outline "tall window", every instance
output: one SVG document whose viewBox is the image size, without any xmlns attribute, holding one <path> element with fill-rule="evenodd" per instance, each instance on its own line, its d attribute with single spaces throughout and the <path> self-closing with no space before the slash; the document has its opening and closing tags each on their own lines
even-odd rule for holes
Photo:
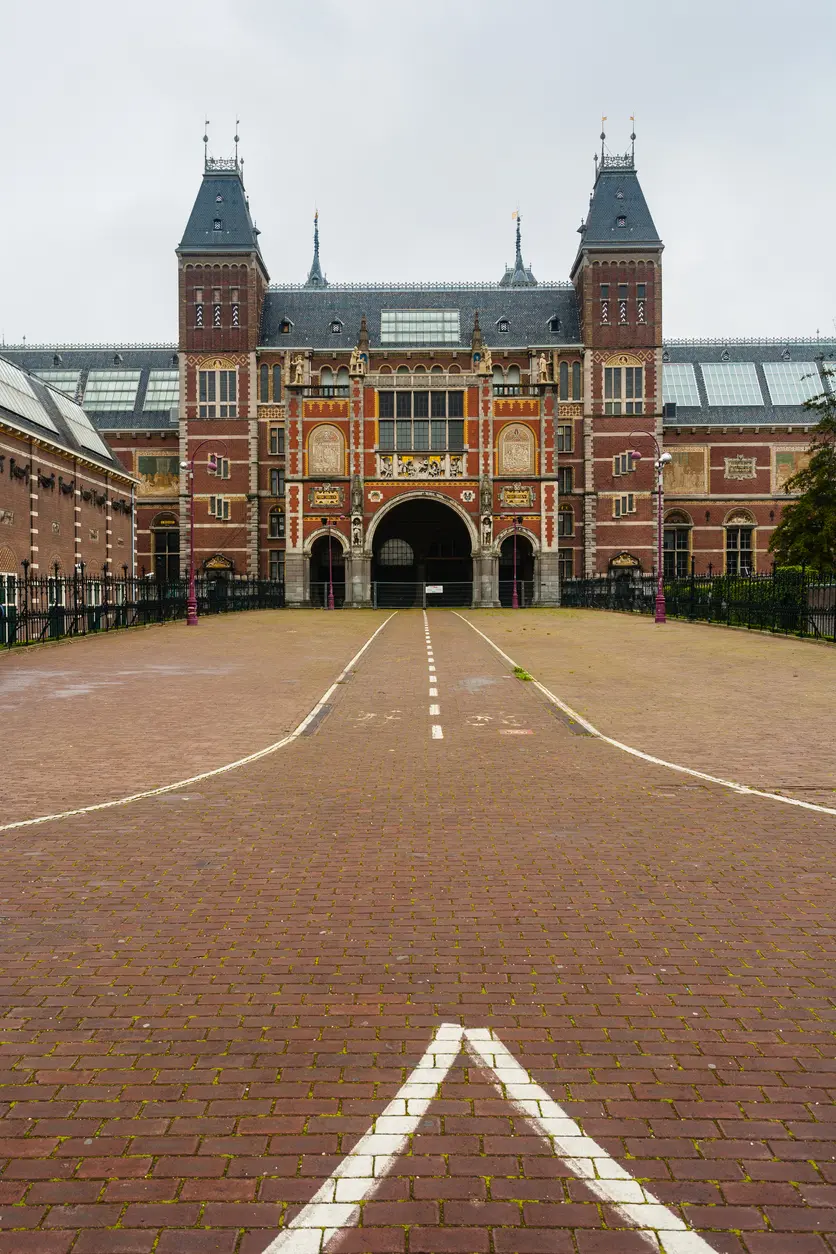
<svg viewBox="0 0 836 1254">
<path fill-rule="evenodd" d="M 393 392 L 381 391 L 379 395 L 379 446 L 380 450 L 417 451 L 458 451 L 464 449 L 464 393 L 460 391 L 439 391 Z"/>
<path fill-rule="evenodd" d="M 269 398 L 268 388 L 269 384 L 269 367 L 265 364 L 261 364 L 259 372 L 259 400 L 262 402 L 267 402 Z"/>
<path fill-rule="evenodd" d="M 643 368 L 631 366 L 620 367 L 604 367 L 605 397 L 605 413 L 614 415 L 623 414 L 643 414 Z"/>
<path fill-rule="evenodd" d="M 610 284 L 600 284 L 600 296 L 601 324 L 608 325 L 610 321 Z"/>
<path fill-rule="evenodd" d="M 562 361 L 559 366 L 559 399 L 566 402 L 569 398 L 569 367 L 567 362 Z"/>
<path fill-rule="evenodd" d="M 281 376 L 281 365 L 273 365 L 273 399 L 275 403 L 281 400 L 281 389 L 282 385 Z"/>
<path fill-rule="evenodd" d="M 570 548 L 560 548 L 558 552 L 559 576 L 561 580 L 574 578 L 574 551 Z"/>
<path fill-rule="evenodd" d="M 271 427 L 269 437 L 269 447 L 271 455 L 283 455 L 285 452 L 285 433 L 283 427 Z"/>
<path fill-rule="evenodd" d="M 558 425 L 556 428 L 556 446 L 558 452 L 571 452 L 573 447 L 572 434 L 572 424 Z"/>
<path fill-rule="evenodd" d="M 199 417 L 204 418 L 225 418 L 237 416 L 237 374 L 235 370 L 207 370 L 199 372 Z"/>
<path fill-rule="evenodd" d="M 663 532 L 663 569 L 665 577 L 683 577 L 689 575 L 690 565 L 690 540 L 691 530 L 688 526 L 666 525 Z"/>
<path fill-rule="evenodd" d="M 615 455 L 613 459 L 613 474 L 616 476 L 632 473 L 635 469 L 635 463 L 634 456 L 632 451 L 627 451 Z"/>
<path fill-rule="evenodd" d="M 285 496 L 285 470 L 281 468 L 275 469 L 270 470 L 270 495 L 280 497 Z"/>
<path fill-rule="evenodd" d="M 642 283 L 637 283 L 636 288 L 636 303 L 637 321 L 640 323 L 646 323 L 646 284 Z"/>
<path fill-rule="evenodd" d="M 626 493 L 613 498 L 613 518 L 619 518 L 636 512 L 635 495 L 632 493 Z"/>
<path fill-rule="evenodd" d="M 204 317 L 203 288 L 195 288 L 195 327 L 202 328 L 204 324 Z"/>
<path fill-rule="evenodd" d="M 226 521 L 230 519 L 230 502 L 227 498 L 220 496 L 210 496 L 209 501 L 209 511 L 210 515 L 220 520 Z"/>
<path fill-rule="evenodd" d="M 272 509 L 269 514 L 268 523 L 268 536 L 272 539 L 285 537 L 285 516 L 283 512 L 277 509 Z"/>
<path fill-rule="evenodd" d="M 753 537 L 754 527 L 734 525 L 726 527 L 726 573 L 732 575 L 742 575 L 754 573 Z"/>
<path fill-rule="evenodd" d="M 570 493 L 573 489 L 573 468 L 569 467 L 563 467 L 558 469 L 558 493 L 561 495 Z"/>
<path fill-rule="evenodd" d="M 271 550 L 269 553 L 269 576 L 270 580 L 283 582 L 284 578 L 284 559 L 285 555 L 283 550 Z"/>
<path fill-rule="evenodd" d="M 239 292 L 238 288 L 230 288 L 231 314 L 231 325 L 237 328 L 240 324 L 240 315 Z"/>
<path fill-rule="evenodd" d="M 572 536 L 574 533 L 574 515 L 572 509 L 562 508 L 558 510 L 558 536 Z"/>
<path fill-rule="evenodd" d="M 572 399 L 576 401 L 581 400 L 581 363 L 576 361 L 572 365 Z"/>
</svg>

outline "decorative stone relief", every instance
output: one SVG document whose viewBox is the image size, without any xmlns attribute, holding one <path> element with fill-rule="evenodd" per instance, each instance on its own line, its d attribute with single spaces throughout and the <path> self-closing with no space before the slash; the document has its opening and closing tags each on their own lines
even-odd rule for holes
<svg viewBox="0 0 836 1254">
<path fill-rule="evenodd" d="M 321 424 L 313 429 L 308 440 L 308 475 L 341 475 L 345 473 L 345 438 L 338 428 L 328 424 Z"/>
<path fill-rule="evenodd" d="M 316 507 L 340 507 L 343 503 L 343 492 L 342 485 L 325 484 L 312 486 L 309 492 L 309 505 Z"/>
<path fill-rule="evenodd" d="M 371 503 L 380 503 L 383 499 L 383 493 L 380 491 L 375 489 L 368 492 L 368 498 Z"/>
<path fill-rule="evenodd" d="M 531 507 L 533 503 L 533 491 L 531 487 L 523 487 L 520 483 L 516 483 L 511 486 L 507 486 L 501 489 L 500 498 L 502 507 Z"/>
<path fill-rule="evenodd" d="M 460 499 L 465 503 L 471 503 L 475 501 L 476 495 L 475 491 L 471 489 L 463 489 L 460 494 Z"/>
<path fill-rule="evenodd" d="M 525 475 L 535 473 L 535 443 L 533 431 L 526 425 L 519 423 L 513 423 L 503 428 L 499 438 L 499 474 L 504 475 Z"/>
<path fill-rule="evenodd" d="M 731 458 L 725 458 L 725 465 L 724 478 L 734 480 L 756 479 L 757 471 L 756 459 L 739 455 Z"/>
</svg>

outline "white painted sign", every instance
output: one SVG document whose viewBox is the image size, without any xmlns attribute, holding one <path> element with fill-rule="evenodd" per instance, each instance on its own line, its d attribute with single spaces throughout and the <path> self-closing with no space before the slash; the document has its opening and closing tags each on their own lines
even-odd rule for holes
<svg viewBox="0 0 836 1254">
<path fill-rule="evenodd" d="M 426 587 L 426 594 L 441 594 L 444 590 L 443 585 L 431 585 L 427 584 Z"/>
<path fill-rule="evenodd" d="M 536 1084 L 489 1028 L 467 1029 L 455 1024 L 442 1024 L 416 1067 L 382 1113 L 295 1218 L 268 1246 L 263 1254 L 324 1254 L 335 1236 L 358 1223 L 361 1202 L 369 1200 L 398 1161 L 463 1048 L 477 1065 L 488 1072 L 496 1089 L 539 1134 L 592 1194 L 645 1237 L 649 1249 L 670 1254 L 715 1254 L 711 1247 L 663 1204 L 591 1138 L 584 1136 L 578 1124 Z"/>
</svg>

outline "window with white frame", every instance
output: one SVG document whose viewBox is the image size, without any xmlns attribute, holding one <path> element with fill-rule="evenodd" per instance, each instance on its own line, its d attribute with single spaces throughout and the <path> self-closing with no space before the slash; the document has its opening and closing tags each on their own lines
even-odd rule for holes
<svg viewBox="0 0 836 1254">
<path fill-rule="evenodd" d="M 560 508 L 558 511 L 558 536 L 570 536 L 574 535 L 574 514 L 571 508 Z"/>
<path fill-rule="evenodd" d="M 17 575 L 9 573 L 0 573 L 0 608 L 7 610 L 16 606 L 16 589 Z"/>
<path fill-rule="evenodd" d="M 285 451 L 285 433 L 283 427 L 271 427 L 269 435 L 269 447 L 271 455 L 283 455 Z"/>
<path fill-rule="evenodd" d="M 573 447 L 572 430 L 572 424 L 558 425 L 556 429 L 556 447 L 558 452 L 571 452 Z"/>
<path fill-rule="evenodd" d="M 726 573 L 730 575 L 747 575 L 753 573 L 755 568 L 754 561 L 753 545 L 754 527 L 749 523 L 740 524 L 735 522 L 726 527 Z"/>
<path fill-rule="evenodd" d="M 284 578 L 284 551 L 280 550 L 273 550 L 269 552 L 269 576 L 270 580 L 282 582 Z"/>
<path fill-rule="evenodd" d="M 672 402 L 684 407 L 700 407 L 701 403 L 698 388 L 694 366 L 690 363 L 663 363 L 663 402 L 668 403 Z"/>
<path fill-rule="evenodd" d="M 179 401 L 179 370 L 150 370 L 143 407 L 143 411 L 159 411 L 169 409 L 178 405 Z"/>
<path fill-rule="evenodd" d="M 574 471 L 572 467 L 559 467 L 557 474 L 559 495 L 564 495 L 572 492 L 574 485 L 573 479 L 574 477 Z"/>
<path fill-rule="evenodd" d="M 229 418 L 237 416 L 237 372 L 233 370 L 200 370 L 199 375 L 199 418 Z"/>
<path fill-rule="evenodd" d="M 799 405 L 820 395 L 823 391 L 819 372 L 814 362 L 795 362 L 781 361 L 763 363 L 763 369 L 772 402 L 775 406 L 788 405 Z"/>
<path fill-rule="evenodd" d="M 701 363 L 701 367 L 709 405 L 716 406 L 763 406 L 763 399 L 758 381 L 754 362 L 715 362 L 713 363 Z"/>
<path fill-rule="evenodd" d="M 558 553 L 559 577 L 561 580 L 574 578 L 574 551 L 570 548 L 559 548 Z"/>
<path fill-rule="evenodd" d="M 285 496 L 285 470 L 282 468 L 273 468 L 270 472 L 270 495 L 280 497 Z"/>
<path fill-rule="evenodd" d="M 133 410 L 141 373 L 139 370 L 111 370 L 106 369 L 89 371 L 84 393 L 83 406 L 90 411 L 116 411 L 128 409 Z"/>
<path fill-rule="evenodd" d="M 409 309 L 385 310 L 381 310 L 381 344 L 458 344 L 460 340 L 460 310 L 426 309 Z"/>
<path fill-rule="evenodd" d="M 632 473 L 635 469 L 635 461 L 633 451 L 628 451 L 622 453 L 616 454 L 613 459 L 613 474 L 616 476 Z"/>
<path fill-rule="evenodd" d="M 604 371 L 604 383 L 605 413 L 609 415 L 632 414 L 640 414 L 644 412 L 643 399 L 644 371 L 642 366 L 605 366 Z"/>
<path fill-rule="evenodd" d="M 285 514 L 280 510 L 276 509 L 272 509 L 269 514 L 268 519 L 268 534 L 269 538 L 284 538 L 285 534 Z"/>
<path fill-rule="evenodd" d="M 215 460 L 215 468 L 214 472 L 215 477 L 222 479 L 230 479 L 230 463 L 228 458 L 221 456 L 217 456 Z"/>
<path fill-rule="evenodd" d="M 635 496 L 632 492 L 613 497 L 613 518 L 619 518 L 636 512 Z"/>
<path fill-rule="evenodd" d="M 212 495 L 209 499 L 209 514 L 219 520 L 225 521 L 230 519 L 230 501 L 225 497 Z"/>
</svg>

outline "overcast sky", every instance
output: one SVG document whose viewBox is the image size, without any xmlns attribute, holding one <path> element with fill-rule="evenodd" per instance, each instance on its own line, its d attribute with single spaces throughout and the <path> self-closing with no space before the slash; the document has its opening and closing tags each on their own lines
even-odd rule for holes
<svg viewBox="0 0 836 1254">
<path fill-rule="evenodd" d="M 602 112 L 611 151 L 624 151 L 635 113 L 639 177 L 665 247 L 665 334 L 669 336 L 836 335 L 836 256 L 832 234 L 836 193 L 836 0 L 558 0 L 143 0 L 0 0 L 3 70 L 0 85 L 4 162 L 0 215 L 0 333 L 6 342 L 172 341 L 176 335 L 176 248 L 201 178 L 203 118 L 210 117 L 210 153 L 228 157 L 238 115 L 246 183 L 272 280 L 303 281 L 310 263 L 313 211 L 320 210 L 323 265 L 330 280 L 498 280 L 513 255 L 513 209 L 522 209 L 524 258 L 539 279 L 567 279 L 589 195 Z"/>
</svg>

